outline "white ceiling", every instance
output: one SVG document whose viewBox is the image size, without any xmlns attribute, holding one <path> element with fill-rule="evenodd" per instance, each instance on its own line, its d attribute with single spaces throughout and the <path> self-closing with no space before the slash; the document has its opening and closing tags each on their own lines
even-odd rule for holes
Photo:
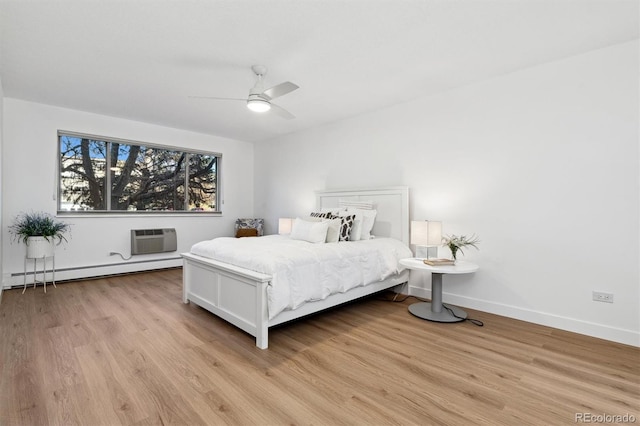
<svg viewBox="0 0 640 426">
<path fill-rule="evenodd" d="M 0 76 L 5 96 L 249 141 L 266 140 L 275 136 L 314 127 L 531 66 L 638 38 L 639 0 L 211 0 L 207 1 L 111 0 L 0 0 Z M 275 101 L 298 117 L 287 121 L 271 113 L 260 115 L 250 112 L 242 102 L 193 99 L 189 95 L 245 98 L 254 82 L 251 64 L 267 65 L 266 87 L 289 80 L 299 85 L 300 89 Z"/>
</svg>

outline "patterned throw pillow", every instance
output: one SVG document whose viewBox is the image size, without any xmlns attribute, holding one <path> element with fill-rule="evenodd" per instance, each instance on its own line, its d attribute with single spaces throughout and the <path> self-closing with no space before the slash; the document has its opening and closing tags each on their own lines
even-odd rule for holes
<svg viewBox="0 0 640 426">
<path fill-rule="evenodd" d="M 339 241 L 349 241 L 350 237 L 351 230 L 355 219 L 355 215 L 349 215 L 347 216 L 341 216 L 340 218 L 342 221 L 339 233 Z"/>
<path fill-rule="evenodd" d="M 330 212 L 313 212 L 309 214 L 312 217 L 323 218 L 330 219 L 334 218 L 333 214 Z"/>
<path fill-rule="evenodd" d="M 262 236 L 263 234 L 264 223 L 264 219 L 260 218 L 241 218 L 236 220 L 235 227 L 235 231 L 237 235 L 238 230 L 243 229 L 257 229 L 257 236 Z"/>
</svg>

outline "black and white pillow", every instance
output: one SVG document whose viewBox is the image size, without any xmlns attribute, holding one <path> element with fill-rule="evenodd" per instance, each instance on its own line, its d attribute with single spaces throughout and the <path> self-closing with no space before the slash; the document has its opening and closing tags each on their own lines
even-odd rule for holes
<svg viewBox="0 0 640 426">
<path fill-rule="evenodd" d="M 311 214 L 310 212 L 310 217 L 322 218 L 327 219 L 333 219 L 334 217 L 334 215 L 330 212 L 312 212 Z"/>
<path fill-rule="evenodd" d="M 355 219 L 355 215 L 348 215 L 346 216 L 341 216 L 340 218 L 342 222 L 340 227 L 339 234 L 339 241 L 350 241 L 350 235 Z"/>
</svg>

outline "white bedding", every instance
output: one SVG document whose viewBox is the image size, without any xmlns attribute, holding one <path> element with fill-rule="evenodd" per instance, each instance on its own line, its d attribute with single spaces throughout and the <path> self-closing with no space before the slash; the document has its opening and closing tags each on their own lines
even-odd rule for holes
<svg viewBox="0 0 640 426">
<path fill-rule="evenodd" d="M 380 238 L 351 242 L 316 244 L 298 240 L 293 240 L 283 235 L 272 235 L 258 238 L 229 238 L 225 237 L 197 243 L 191 249 L 191 253 L 249 269 L 254 271 L 271 275 L 273 280 L 267 289 L 269 316 L 270 320 L 285 309 L 295 309 L 308 301 L 324 299 L 334 293 L 345 292 L 352 288 L 383 280 L 394 274 L 399 272 L 398 260 L 413 256 L 409 248 L 400 241 L 390 238 Z"/>
</svg>

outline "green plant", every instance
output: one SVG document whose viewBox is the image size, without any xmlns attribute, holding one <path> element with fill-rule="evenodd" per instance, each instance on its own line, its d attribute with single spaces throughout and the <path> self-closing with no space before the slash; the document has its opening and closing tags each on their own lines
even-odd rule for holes
<svg viewBox="0 0 640 426">
<path fill-rule="evenodd" d="M 57 220 L 52 215 L 41 212 L 32 212 L 30 213 L 21 213 L 14 219 L 13 224 L 9 226 L 9 232 L 13 235 L 15 240 L 26 243 L 28 238 L 34 236 L 42 236 L 48 241 L 57 241 L 59 245 L 63 241 L 67 241 L 65 234 L 70 231 L 70 225 L 66 223 Z"/>
<path fill-rule="evenodd" d="M 453 259 L 457 261 L 457 252 L 459 251 L 464 254 L 463 247 L 471 246 L 478 249 L 477 245 L 480 241 L 478 237 L 474 234 L 469 237 L 463 235 L 457 236 L 452 234 L 447 236 L 443 237 L 443 245 L 448 247 L 451 251 Z"/>
</svg>

